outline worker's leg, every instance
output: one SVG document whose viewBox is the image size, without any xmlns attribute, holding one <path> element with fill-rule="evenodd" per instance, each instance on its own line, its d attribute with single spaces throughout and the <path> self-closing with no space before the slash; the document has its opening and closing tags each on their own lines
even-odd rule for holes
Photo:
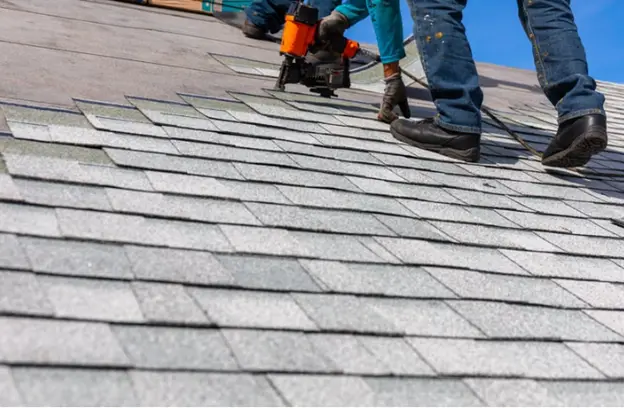
<svg viewBox="0 0 624 408">
<path fill-rule="evenodd" d="M 403 32 L 402 19 L 399 0 L 366 0 L 369 13 L 374 29 L 381 58 L 383 64 L 394 63 L 405 57 L 405 53 L 403 43 Z"/>
<path fill-rule="evenodd" d="M 291 0 L 254 0 L 245 10 L 247 17 L 247 23 L 258 29 L 259 31 L 275 33 L 281 29 L 285 20 L 285 16 L 291 3 Z M 242 31 L 245 32 L 245 26 Z"/>
<path fill-rule="evenodd" d="M 346 18 L 348 22 L 348 26 L 352 26 L 369 16 L 369 8 L 366 0 L 347 0 L 336 7 L 335 11 L 340 14 Z"/>
<path fill-rule="evenodd" d="M 414 22 L 414 33 L 429 86 L 432 98 L 438 112 L 433 118 L 420 122 L 414 122 L 401 119 L 392 123 L 391 132 L 397 139 L 421 148 L 466 161 L 478 161 L 480 156 L 481 108 L 483 97 L 476 68 L 462 22 L 463 12 L 468 0 L 408 0 Z"/>
<path fill-rule="evenodd" d="M 575 23 L 569 0 L 517 0 L 521 22 L 533 46 L 533 51 L 538 80 L 545 94 L 558 111 L 559 129 L 543 156 L 543 163 L 550 166 L 565 167 L 574 167 L 583 165 L 595 154 L 606 148 L 607 142 L 604 96 L 596 90 L 596 81 L 589 75 L 585 51 Z"/>
</svg>

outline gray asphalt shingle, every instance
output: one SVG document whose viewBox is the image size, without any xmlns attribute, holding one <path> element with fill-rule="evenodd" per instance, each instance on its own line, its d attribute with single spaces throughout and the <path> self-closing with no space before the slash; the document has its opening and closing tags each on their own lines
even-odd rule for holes
<svg viewBox="0 0 624 408">
<path fill-rule="evenodd" d="M 390 368 L 382 361 L 375 356 L 361 341 L 362 337 L 344 334 L 308 334 L 307 338 L 314 348 L 320 353 L 342 372 L 349 374 L 390 374 Z"/>
<path fill-rule="evenodd" d="M 16 236 L 12 234 L 0 234 L 0 266 L 6 268 L 10 268 L 29 269 L 30 267 L 29 261 Z"/>
<path fill-rule="evenodd" d="M 363 379 L 357 377 L 313 376 L 301 376 L 281 374 L 268 376 L 270 380 L 289 404 L 296 406 L 312 406 L 310 405 L 331 407 L 340 406 L 349 406 L 358 407 L 375 405 L 375 397 L 373 392 Z"/>
<path fill-rule="evenodd" d="M 464 381 L 474 392 L 480 399 L 490 406 L 566 406 L 554 394 L 537 382 L 532 380 L 516 379 L 468 379 Z"/>
<path fill-rule="evenodd" d="M 185 290 L 184 286 L 176 284 L 141 282 L 133 282 L 132 289 L 140 307 L 142 313 L 147 321 L 154 322 L 180 324 L 208 324 L 209 320 L 205 314 Z"/>
<path fill-rule="evenodd" d="M 23 404 L 22 399 L 16 387 L 15 386 L 11 371 L 8 367 L 4 366 L 0 366 L 0 403 L 4 406 L 15 406 Z"/>
<path fill-rule="evenodd" d="M 427 407 L 459 406 L 463 407 L 472 406 L 483 406 L 483 404 L 468 387 L 459 380 L 449 379 L 438 379 L 382 378 L 368 378 L 364 381 L 375 392 L 375 403 L 379 406 L 404 406 Z"/>
<path fill-rule="evenodd" d="M 35 274 L 28 272 L 20 272 L 2 271 L 0 274 L 0 312 L 7 314 L 13 313 L 18 314 L 50 316 L 54 314 L 54 310 L 38 280 Z"/>
<path fill-rule="evenodd" d="M 102 210 L 110 210 L 112 209 L 105 192 L 102 188 L 78 185 L 21 179 L 16 179 L 15 183 L 25 201 L 29 203 L 42 205 Z"/>
</svg>

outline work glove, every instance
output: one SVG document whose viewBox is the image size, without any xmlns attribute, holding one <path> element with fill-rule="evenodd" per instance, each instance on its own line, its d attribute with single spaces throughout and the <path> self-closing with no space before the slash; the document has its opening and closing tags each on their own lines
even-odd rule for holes
<svg viewBox="0 0 624 408">
<path fill-rule="evenodd" d="M 326 42 L 330 41 L 336 38 L 342 37 L 349 26 L 350 25 L 348 19 L 342 14 L 334 10 L 330 15 L 322 19 L 319 25 L 318 31 L 318 37 L 320 41 Z"/>
<path fill-rule="evenodd" d="M 398 105 L 404 118 L 411 118 L 411 113 L 407 99 L 406 88 L 402 80 L 401 73 L 399 72 L 384 79 L 386 84 L 384 94 L 379 112 L 378 113 L 378 120 L 387 123 L 391 123 L 399 117 L 393 112 L 394 107 Z"/>
</svg>

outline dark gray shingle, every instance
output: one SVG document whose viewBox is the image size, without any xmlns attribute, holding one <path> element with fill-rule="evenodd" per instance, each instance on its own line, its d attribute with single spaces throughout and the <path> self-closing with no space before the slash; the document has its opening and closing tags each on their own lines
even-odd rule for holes
<svg viewBox="0 0 624 408">
<path fill-rule="evenodd" d="M 176 284 L 141 282 L 132 282 L 132 290 L 133 290 L 143 315 L 147 321 L 153 322 L 181 324 L 208 324 L 209 320 L 193 299 L 187 293 L 184 286 Z"/>
</svg>

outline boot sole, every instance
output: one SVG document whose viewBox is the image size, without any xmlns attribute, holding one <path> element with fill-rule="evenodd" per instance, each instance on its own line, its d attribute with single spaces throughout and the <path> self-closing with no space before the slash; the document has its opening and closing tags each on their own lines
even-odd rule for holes
<svg viewBox="0 0 624 408">
<path fill-rule="evenodd" d="M 592 127 L 580 137 L 579 137 L 566 149 L 542 160 L 542 165 L 550 167 L 571 168 L 584 166 L 589 162 L 592 156 L 601 152 L 606 149 L 608 142 L 607 131 L 602 127 Z"/>
<path fill-rule="evenodd" d="M 479 161 L 480 157 L 480 147 L 478 147 L 462 150 L 445 147 L 441 147 L 436 145 L 425 144 L 414 141 L 402 135 L 391 128 L 390 131 L 394 138 L 405 143 L 418 148 L 440 154 L 452 158 L 468 162 L 475 163 Z"/>
</svg>

